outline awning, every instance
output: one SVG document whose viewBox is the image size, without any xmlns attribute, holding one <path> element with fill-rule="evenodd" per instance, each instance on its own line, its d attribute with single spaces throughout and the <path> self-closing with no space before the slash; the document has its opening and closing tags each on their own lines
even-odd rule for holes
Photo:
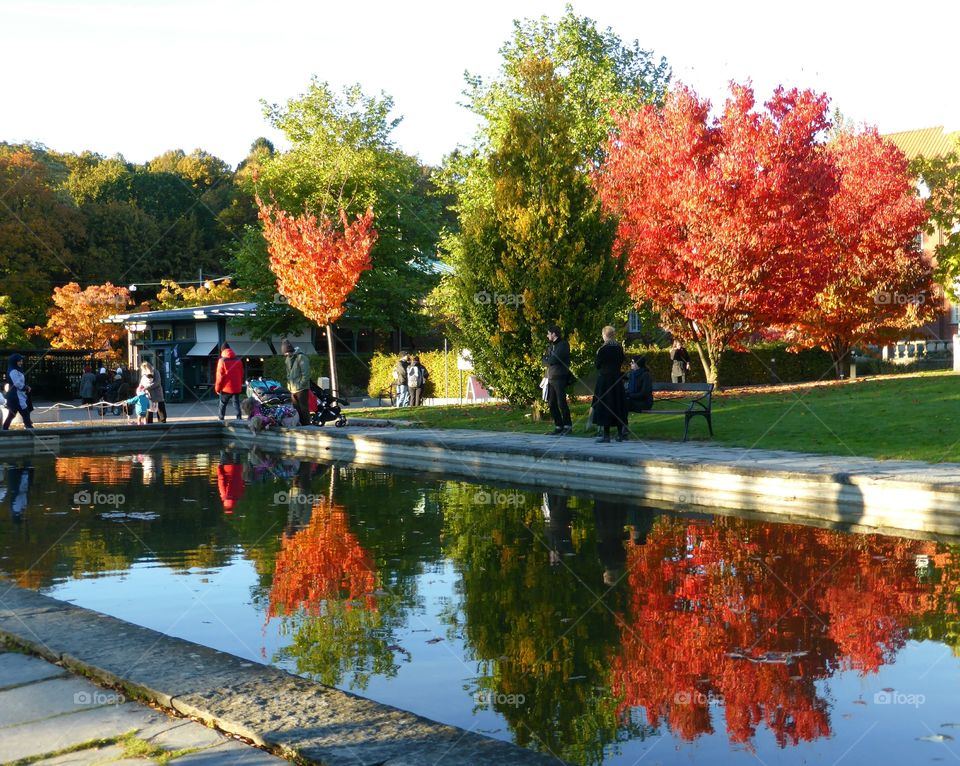
<svg viewBox="0 0 960 766">
<path fill-rule="evenodd" d="M 218 345 L 216 341 L 212 342 L 208 341 L 197 342 L 187 353 L 186 356 L 209 356 L 211 353 Z"/>
<path fill-rule="evenodd" d="M 249 357 L 272 356 L 273 353 L 269 345 L 263 341 L 247 341 L 231 340 L 229 343 L 231 348 L 238 357 Z"/>
</svg>

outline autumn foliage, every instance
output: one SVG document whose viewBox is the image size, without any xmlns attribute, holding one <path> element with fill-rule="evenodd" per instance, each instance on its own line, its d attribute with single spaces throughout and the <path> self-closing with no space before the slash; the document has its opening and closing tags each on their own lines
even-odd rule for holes
<svg viewBox="0 0 960 766">
<path fill-rule="evenodd" d="M 364 598 L 367 609 L 375 609 L 376 573 L 371 559 L 349 527 L 348 516 L 343 508 L 332 503 L 320 502 L 313 508 L 310 525 L 294 534 L 284 536 L 281 549 L 278 555 L 270 597 L 270 617 L 286 614 L 301 608 L 312 614 L 317 614 L 323 601 L 346 599 L 350 601 Z"/>
<path fill-rule="evenodd" d="M 828 214 L 828 237 L 825 245 L 829 270 L 825 284 L 791 329 L 790 336 L 801 346 L 818 346 L 832 353 L 839 375 L 843 375 L 843 364 L 853 344 L 879 342 L 893 334 L 919 326 L 933 317 L 939 302 L 934 293 L 932 263 L 925 261 L 915 242 L 928 217 L 902 151 L 872 129 L 860 133 L 842 132 L 825 148 L 838 176 L 838 191 L 831 197 Z"/>
<path fill-rule="evenodd" d="M 620 217 L 618 240 L 627 249 L 630 292 L 637 302 L 650 301 L 674 334 L 697 345 L 709 381 L 717 382 L 721 352 L 773 327 L 793 327 L 797 339 L 842 354 L 855 342 L 875 340 L 884 329 L 906 327 L 924 321 L 924 303 L 908 297 L 930 290 L 930 271 L 911 244 L 925 218 L 903 155 L 874 131 L 841 135 L 833 142 L 824 141 L 829 122 L 826 95 L 778 88 L 763 109 L 757 109 L 750 86 L 734 85 L 720 116 L 710 117 L 710 105 L 684 86 L 671 91 L 662 110 L 650 106 L 620 116 L 609 144 L 609 158 L 594 178 L 605 206 Z"/>
<path fill-rule="evenodd" d="M 309 319 L 321 325 L 330 325 L 342 316 L 346 301 L 362 272 L 372 267 L 370 254 L 378 234 L 373 227 L 374 215 L 371 209 L 350 224 L 343 209 L 339 214 L 340 228 L 324 214 L 319 218 L 307 212 L 295 217 L 274 205 L 267 205 L 257 196 L 256 201 L 270 255 L 270 267 L 276 276 L 278 291 L 295 308 L 299 310 Z"/>
<path fill-rule="evenodd" d="M 118 343 L 124 336 L 122 325 L 103 322 L 110 316 L 123 312 L 134 304 L 127 288 L 114 286 L 109 282 L 102 285 L 93 285 L 82 290 L 75 281 L 64 286 L 55 288 L 53 292 L 53 306 L 48 312 L 48 321 L 45 327 L 37 327 L 30 330 L 49 339 L 53 348 L 100 351 L 110 353 L 114 344 Z"/>
<path fill-rule="evenodd" d="M 843 533 L 801 526 L 752 524 L 738 519 L 717 519 L 708 524 L 672 517 L 661 517 L 645 546 L 633 546 L 627 553 L 629 606 L 622 618 L 622 650 L 613 657 L 612 688 L 624 708 L 642 706 L 651 725 L 666 723 L 684 740 L 714 731 L 713 715 L 723 713 L 731 742 L 750 742 L 761 723 L 770 729 L 781 746 L 830 735 L 829 705 L 816 684 L 841 669 L 870 673 L 891 662 L 910 636 L 910 628 L 923 614 L 944 608 L 936 593 L 951 594 L 958 586 L 954 579 L 932 588 L 917 571 L 917 557 L 932 557 L 936 543 Z M 955 603 L 947 608 L 956 615 Z"/>
</svg>

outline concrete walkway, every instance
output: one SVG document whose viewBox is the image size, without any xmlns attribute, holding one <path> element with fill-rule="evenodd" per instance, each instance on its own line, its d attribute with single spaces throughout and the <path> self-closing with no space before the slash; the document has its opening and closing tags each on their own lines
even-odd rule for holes
<svg viewBox="0 0 960 766">
<path fill-rule="evenodd" d="M 177 638 L 0 581 L 0 640 L 111 686 L 212 725 L 303 763 L 319 766 L 556 766 L 564 761 L 431 720 L 267 666 Z M 179 730 L 178 722 L 129 701 L 119 705 L 114 692 L 63 674 L 62 668 L 32 658 L 25 662 L 17 655 L 0 655 L 0 663 L 10 663 L 6 690 L 0 693 L 0 764 L 55 750 L 96 737 L 116 737 L 136 729 L 140 738 L 173 750 L 188 742 L 209 749 L 184 755 L 175 763 L 210 764 L 273 763 L 263 753 L 204 735 L 204 728 Z M 88 761 L 56 760 L 48 763 L 92 763 Z"/>
<path fill-rule="evenodd" d="M 210 766 L 217 764 L 244 766 L 269 766 L 288 762 L 186 718 L 176 718 L 142 704 L 126 700 L 123 694 L 113 689 L 98 686 L 46 660 L 0 648 L 0 764 L 30 763 L 45 766 L 111 764 L 122 766 L 137 764 L 156 766 L 158 759 L 182 766 Z"/>
</svg>

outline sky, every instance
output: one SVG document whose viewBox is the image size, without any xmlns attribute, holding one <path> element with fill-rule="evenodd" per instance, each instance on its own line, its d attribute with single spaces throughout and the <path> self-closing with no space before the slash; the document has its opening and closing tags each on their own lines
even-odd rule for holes
<svg viewBox="0 0 960 766">
<path fill-rule="evenodd" d="M 358 82 L 367 93 L 390 93 L 402 122 L 393 135 L 398 146 L 426 163 L 437 164 L 458 145 L 470 145 L 477 123 L 462 105 L 465 70 L 489 79 L 498 73 L 501 45 L 510 37 L 514 18 L 561 17 L 565 0 L 486 0 L 479 2 L 420 0 L 351 2 L 272 0 L 0 0 L 0 142 L 37 142 L 57 151 L 92 151 L 141 163 L 171 149 L 203 149 L 236 166 L 257 137 L 266 136 L 283 148 L 283 140 L 264 119 L 261 99 L 279 104 L 304 92 L 314 74 L 337 89 Z M 791 2 L 735 0 L 716 1 L 578 0 L 573 9 L 669 61 L 675 78 L 718 105 L 724 100 L 729 80 L 751 81 L 761 102 L 780 84 L 824 91 L 847 117 L 887 132 L 942 125 L 949 131 L 960 129 L 960 102 L 950 79 L 956 64 L 947 41 L 960 22 L 960 1 L 918 0 L 908 4 L 846 0 Z"/>
</svg>

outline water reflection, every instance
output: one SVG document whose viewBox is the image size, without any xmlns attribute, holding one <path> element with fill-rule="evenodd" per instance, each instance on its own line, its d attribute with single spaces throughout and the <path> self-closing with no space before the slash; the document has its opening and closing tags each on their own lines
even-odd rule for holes
<svg viewBox="0 0 960 766">
<path fill-rule="evenodd" d="M 0 486 L 10 511 L 0 522 L 0 573 L 21 584 L 61 592 L 70 585 L 99 577 L 119 604 L 127 595 L 125 580 L 143 569 L 197 577 L 195 588 L 218 571 L 245 578 L 250 600 L 230 605 L 229 627 L 256 624 L 244 640 L 260 647 L 261 658 L 310 677 L 469 728 L 483 720 L 482 730 L 581 764 L 634 762 L 628 746 L 665 735 L 677 746 L 718 736 L 753 749 L 765 731 L 779 747 L 830 746 L 845 729 L 825 682 L 891 672 L 890 664 L 910 651 L 909 641 L 933 641 L 957 647 L 959 569 L 953 545 L 725 517 L 701 517 L 558 493 L 479 491 L 475 485 L 313 463 L 251 450 L 210 454 L 38 458 L 4 466 Z M 175 615 L 190 638 L 219 641 L 181 617 L 183 589 L 168 588 L 152 607 Z M 115 508 L 95 498 L 114 497 Z M 86 491 L 94 502 L 75 502 Z"/>
</svg>

